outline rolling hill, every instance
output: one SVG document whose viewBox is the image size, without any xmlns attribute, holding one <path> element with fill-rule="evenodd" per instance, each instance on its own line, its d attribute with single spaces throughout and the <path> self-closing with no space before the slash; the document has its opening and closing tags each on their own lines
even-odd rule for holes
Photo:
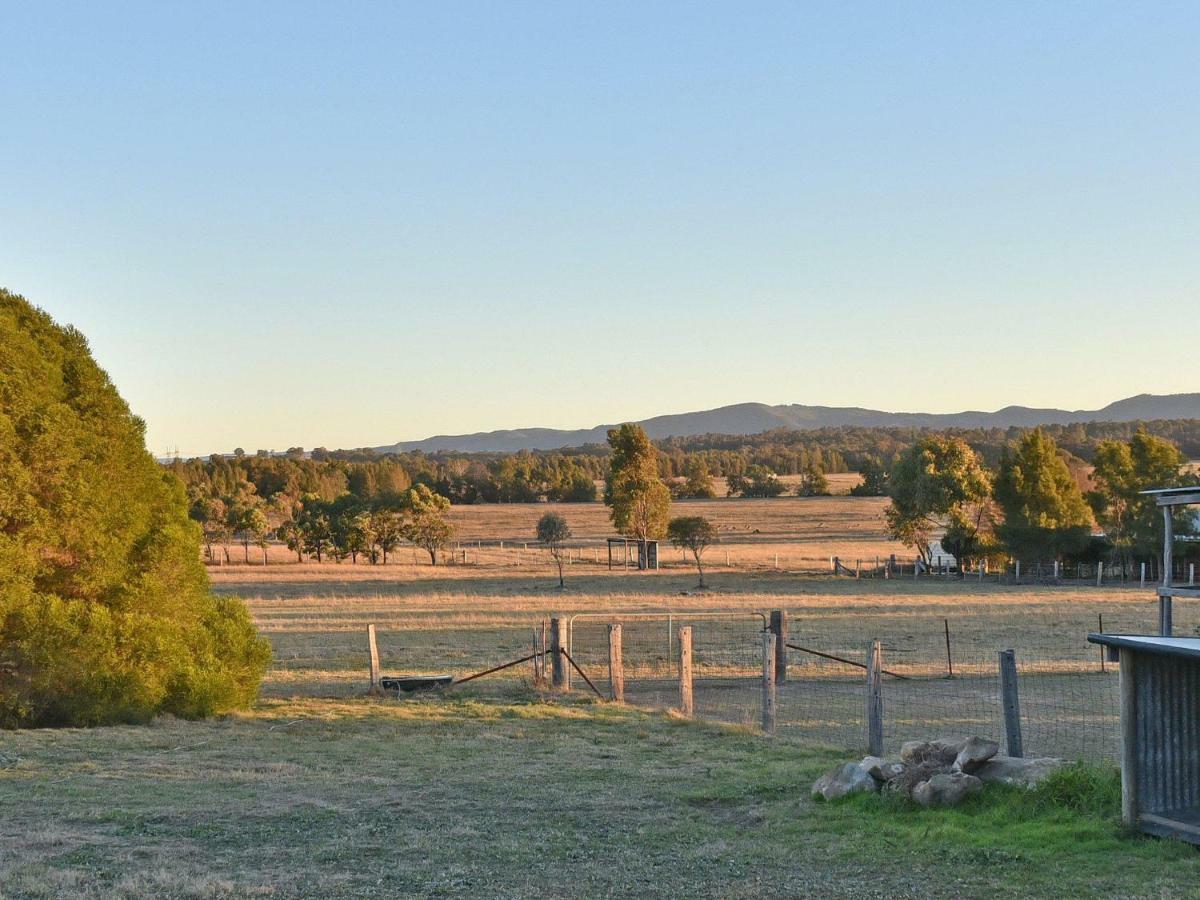
<svg viewBox="0 0 1200 900">
<path fill-rule="evenodd" d="M 832 407 L 795 404 L 775 405 L 743 403 L 702 411 L 657 416 L 639 422 L 654 439 L 711 433 L 748 435 L 779 428 L 806 429 L 841 426 L 954 428 L 1003 427 L 1097 421 L 1130 421 L 1164 419 L 1200 419 L 1200 392 L 1168 395 L 1143 394 L 1113 402 L 1098 410 L 1041 409 L 1012 405 L 993 412 L 969 411 L 949 414 L 888 412 L 857 407 Z M 549 450 L 603 442 L 611 425 L 600 425 L 589 429 L 569 430 L 534 428 L 493 431 L 459 435 L 441 435 L 374 448 L 381 452 L 404 452 L 409 451 L 512 452 L 524 449 Z"/>
</svg>

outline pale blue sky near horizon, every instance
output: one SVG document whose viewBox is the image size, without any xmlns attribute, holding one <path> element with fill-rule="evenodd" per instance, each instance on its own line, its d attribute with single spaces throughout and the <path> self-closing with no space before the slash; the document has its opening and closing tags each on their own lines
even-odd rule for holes
<svg viewBox="0 0 1200 900">
<path fill-rule="evenodd" d="M 1193 331 L 1200 300 L 1200 3 L 903 3 L 1 4 L 0 283 L 81 329 L 147 429 L 154 453 L 380 445 L 429 435 L 529 426 L 574 428 L 754 400 L 939 412 L 1021 405 L 1094 408 L 1130 394 L 1200 390 L 1196 364 L 1182 350 L 1164 356 L 1157 340 Z"/>
</svg>

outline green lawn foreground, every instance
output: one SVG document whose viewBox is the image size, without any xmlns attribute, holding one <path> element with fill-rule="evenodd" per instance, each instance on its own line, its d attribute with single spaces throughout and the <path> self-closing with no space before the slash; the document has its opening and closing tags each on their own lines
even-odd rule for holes
<svg viewBox="0 0 1200 900">
<path fill-rule="evenodd" d="M 252 712 L 209 722 L 159 721 L 148 727 L 0 732 L 0 896 L 449 896 L 879 896 L 1200 896 L 1200 853 L 1185 845 L 1125 835 L 1107 808 L 1098 815 L 995 787 L 957 811 L 924 811 L 870 796 L 829 804 L 810 801 L 807 787 L 824 769 L 848 755 L 806 748 L 787 740 L 579 699 L 545 701 L 521 692 L 500 695 L 464 694 L 413 700 L 299 700 L 264 702 Z"/>
</svg>

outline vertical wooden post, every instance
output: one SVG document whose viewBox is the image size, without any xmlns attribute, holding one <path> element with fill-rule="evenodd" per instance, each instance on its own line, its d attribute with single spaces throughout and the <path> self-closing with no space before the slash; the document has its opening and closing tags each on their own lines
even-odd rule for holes
<svg viewBox="0 0 1200 900">
<path fill-rule="evenodd" d="M 550 621 L 551 654 L 552 674 L 552 686 L 563 691 L 570 691 L 570 671 L 563 652 L 566 648 L 567 640 L 567 620 L 561 617 L 552 617 Z"/>
<path fill-rule="evenodd" d="M 376 638 L 376 627 L 373 623 L 367 626 L 367 633 L 369 649 L 369 666 L 370 692 L 375 695 L 381 691 L 380 676 L 380 664 Z"/>
<path fill-rule="evenodd" d="M 1023 757 L 1023 748 L 1020 713 L 1017 671 L 1014 651 L 1010 649 L 999 652 L 999 665 L 1002 701 L 1005 727 L 1007 755 L 1018 758 Z"/>
<path fill-rule="evenodd" d="M 1056 582 L 1059 577 L 1059 563 L 1056 559 L 1053 563 L 1053 578 Z"/>
<path fill-rule="evenodd" d="M 1172 507 L 1163 506 L 1164 536 L 1162 584 L 1165 589 L 1173 586 L 1173 524 Z M 1172 632 L 1172 597 L 1168 595 L 1160 595 L 1159 601 L 1160 621 L 1160 634 L 1164 636 L 1170 636 Z"/>
<path fill-rule="evenodd" d="M 1144 589 L 1146 585 L 1146 564 L 1144 561 L 1140 563 L 1140 579 L 1139 586 Z"/>
<path fill-rule="evenodd" d="M 1106 671 L 1106 648 L 1100 644 L 1100 669 L 1102 673 Z M 1103 618 L 1102 613 L 1098 613 L 1098 633 L 1104 634 Z"/>
<path fill-rule="evenodd" d="M 1123 647 L 1119 652 L 1120 709 L 1122 742 L 1121 748 L 1122 794 L 1122 820 L 1129 825 L 1137 824 L 1139 803 L 1137 791 L 1139 776 L 1137 734 L 1138 728 L 1137 692 L 1135 686 L 1135 655 Z"/>
<path fill-rule="evenodd" d="M 948 673 L 948 677 L 953 677 L 953 664 L 951 646 L 950 630 L 949 628 L 948 619 L 944 619 L 944 624 L 945 642 Z"/>
<path fill-rule="evenodd" d="M 775 678 L 776 636 L 767 630 L 763 635 L 763 668 L 762 691 L 762 727 L 764 732 L 768 734 L 774 734 L 776 726 L 776 685 Z"/>
<path fill-rule="evenodd" d="M 866 708 L 868 753 L 877 756 L 883 756 L 883 711 L 882 688 L 882 648 L 880 640 L 874 640 L 870 646 L 868 651 L 866 685 Z"/>
<path fill-rule="evenodd" d="M 623 650 L 622 645 L 622 625 L 618 623 L 609 624 L 609 668 L 611 692 L 611 699 L 616 702 L 624 702 Z"/>
<path fill-rule="evenodd" d="M 1195 583 L 1195 563 L 1189 563 L 1188 572 L 1188 582 L 1189 586 L 1193 586 Z"/>
<path fill-rule="evenodd" d="M 535 689 L 541 687 L 541 674 L 539 664 L 538 630 L 536 626 L 532 628 L 532 651 L 533 655 L 532 662 L 533 684 Z"/>
<path fill-rule="evenodd" d="M 679 685 L 680 703 L 679 710 L 684 715 L 690 717 L 694 714 L 693 693 L 693 667 L 692 626 L 681 626 L 678 631 L 679 651 Z"/>
<path fill-rule="evenodd" d="M 1015 581 L 1020 584 L 1021 578 L 1021 561 L 1016 559 L 1015 564 Z"/>
<path fill-rule="evenodd" d="M 1097 565 L 1096 586 L 1101 587 L 1103 582 L 1104 564 L 1101 560 Z"/>
<path fill-rule="evenodd" d="M 769 629 L 776 639 L 775 650 L 775 678 L 776 684 L 784 684 L 787 679 L 787 657 L 788 623 L 786 611 L 782 610 L 772 610 L 770 614 Z"/>
</svg>

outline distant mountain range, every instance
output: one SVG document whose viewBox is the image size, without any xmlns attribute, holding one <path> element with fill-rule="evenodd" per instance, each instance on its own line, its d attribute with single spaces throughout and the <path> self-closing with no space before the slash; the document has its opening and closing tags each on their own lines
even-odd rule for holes
<svg viewBox="0 0 1200 900">
<path fill-rule="evenodd" d="M 710 410 L 659 416 L 639 422 L 653 439 L 711 433 L 749 435 L 780 428 L 805 429 L 846 426 L 877 427 L 985 428 L 1100 421 L 1127 421 L 1169 419 L 1200 419 L 1200 393 L 1163 395 L 1144 394 L 1113 402 L 1098 410 L 1039 409 L 1013 405 L 993 412 L 973 411 L 945 414 L 919 413 L 897 413 L 854 407 L 832 407 L 789 404 L 774 406 L 756 403 L 737 404 Z M 524 449 L 551 450 L 604 442 L 610 425 L 600 425 L 590 429 L 564 430 L 545 428 L 514 429 L 462 435 L 442 435 L 375 448 L 381 452 L 404 452 L 408 451 L 513 452 Z"/>
</svg>

